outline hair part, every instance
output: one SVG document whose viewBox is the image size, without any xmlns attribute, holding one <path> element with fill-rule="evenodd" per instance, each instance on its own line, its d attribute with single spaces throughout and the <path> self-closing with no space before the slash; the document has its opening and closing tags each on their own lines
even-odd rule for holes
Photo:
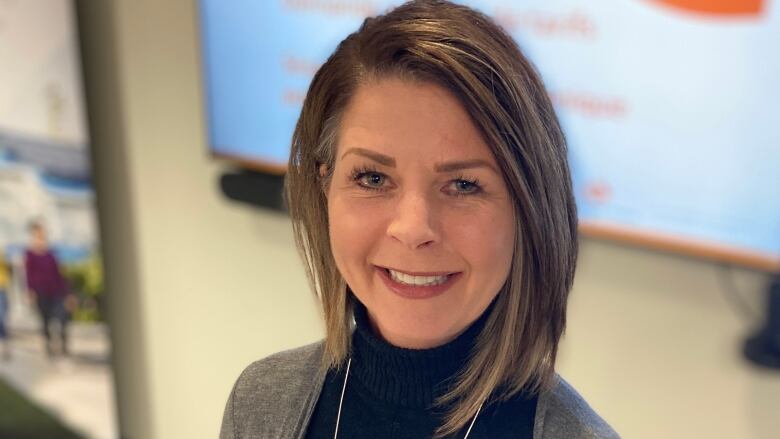
<svg viewBox="0 0 780 439">
<path fill-rule="evenodd" d="M 348 36 L 316 73 L 310 85 L 292 140 L 289 170 L 285 182 L 285 196 L 291 216 L 297 246 L 303 260 L 311 288 L 321 301 L 326 327 L 324 367 L 341 367 L 350 353 L 353 304 L 348 286 L 336 267 L 330 246 L 326 193 L 333 170 L 341 118 L 359 86 L 391 77 L 437 84 L 449 90 L 458 98 L 493 152 L 514 202 L 516 224 L 515 249 L 509 274 L 468 363 L 450 390 L 437 401 L 437 405 L 453 405 L 436 432 L 437 437 L 449 436 L 464 427 L 483 401 L 505 400 L 519 392 L 538 393 L 554 385 L 554 367 L 559 341 L 565 329 L 567 298 L 573 282 L 578 250 L 576 210 L 564 136 L 542 81 L 511 37 L 488 17 L 472 9 L 441 0 L 410 1 L 379 17 L 366 19 L 358 31 Z"/>
</svg>

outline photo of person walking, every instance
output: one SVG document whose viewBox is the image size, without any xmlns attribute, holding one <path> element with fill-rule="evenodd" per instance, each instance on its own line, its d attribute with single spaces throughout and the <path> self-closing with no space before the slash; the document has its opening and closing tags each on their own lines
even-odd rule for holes
<svg viewBox="0 0 780 439">
<path fill-rule="evenodd" d="M 30 224 L 29 229 L 31 237 L 29 246 L 25 252 L 25 267 L 28 290 L 32 302 L 36 304 L 41 318 L 42 330 L 45 339 L 47 355 L 52 356 L 55 352 L 50 326 L 51 321 L 59 322 L 60 355 L 68 356 L 67 323 L 69 319 L 69 293 L 67 284 L 62 274 L 57 258 L 49 246 L 45 226 L 40 222 L 35 221 Z"/>
</svg>

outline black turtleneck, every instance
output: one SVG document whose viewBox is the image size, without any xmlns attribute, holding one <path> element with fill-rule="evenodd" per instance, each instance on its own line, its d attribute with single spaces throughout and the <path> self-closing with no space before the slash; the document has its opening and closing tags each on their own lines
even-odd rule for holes
<svg viewBox="0 0 780 439">
<path fill-rule="evenodd" d="M 417 350 L 395 347 L 375 336 L 370 326 L 365 307 L 355 299 L 355 315 L 356 327 L 352 341 L 352 360 L 342 408 L 338 437 L 342 439 L 420 439 L 431 438 L 434 431 L 442 422 L 443 408 L 433 406 L 435 399 L 444 393 L 454 377 L 466 364 L 477 337 L 484 326 L 492 306 L 462 334 L 447 344 L 431 349 Z M 494 402 L 484 406 L 470 434 L 468 439 L 532 439 L 533 427 L 537 398 L 520 393 L 506 402 Z M 337 370 L 333 369 L 327 373 L 323 388 L 308 427 L 306 439 L 333 439 L 338 409 L 346 372 L 346 364 Z M 463 438 L 469 423 L 453 439 Z"/>
</svg>

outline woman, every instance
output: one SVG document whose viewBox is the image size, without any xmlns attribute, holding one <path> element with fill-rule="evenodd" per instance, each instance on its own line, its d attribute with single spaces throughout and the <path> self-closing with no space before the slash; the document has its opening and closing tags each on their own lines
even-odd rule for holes
<svg viewBox="0 0 780 439">
<path fill-rule="evenodd" d="M 31 300 L 36 304 L 41 318 L 41 327 L 44 338 L 47 356 L 51 357 L 55 352 L 50 327 L 52 321 L 57 321 L 59 325 L 60 353 L 64 356 L 68 355 L 67 325 L 69 320 L 69 314 L 66 306 L 69 296 L 69 292 L 67 283 L 61 272 L 60 265 L 56 256 L 49 246 L 46 230 L 43 223 L 35 221 L 30 224 L 29 229 L 31 235 L 30 246 L 26 249 L 24 258 L 27 284 Z"/>
<path fill-rule="evenodd" d="M 540 78 L 508 35 L 482 14 L 444 1 L 415 1 L 364 22 L 361 28 L 342 42 L 313 78 L 294 134 L 286 193 L 297 241 L 313 288 L 323 304 L 327 334 L 324 342 L 271 356 L 248 367 L 237 381 L 226 407 L 221 438 L 597 438 L 618 437 L 554 371 L 557 346 L 565 325 L 566 302 L 575 271 L 577 251 L 577 220 L 563 136 Z"/>
</svg>

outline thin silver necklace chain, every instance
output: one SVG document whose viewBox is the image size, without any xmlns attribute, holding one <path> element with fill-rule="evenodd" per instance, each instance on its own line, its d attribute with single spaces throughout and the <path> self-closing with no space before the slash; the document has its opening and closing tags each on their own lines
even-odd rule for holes
<svg viewBox="0 0 780 439">
<path fill-rule="evenodd" d="M 342 407 L 346 388 L 349 376 L 351 364 L 351 359 L 350 357 L 347 364 L 347 368 L 343 385 L 339 404 L 335 430 L 334 435 L 334 439 L 338 439 L 339 424 L 342 411 Z M 463 439 L 468 439 L 473 426 L 476 420 L 479 415 L 481 410 L 484 402 L 480 404 L 474 417 L 471 422 L 467 431 Z"/>
</svg>

